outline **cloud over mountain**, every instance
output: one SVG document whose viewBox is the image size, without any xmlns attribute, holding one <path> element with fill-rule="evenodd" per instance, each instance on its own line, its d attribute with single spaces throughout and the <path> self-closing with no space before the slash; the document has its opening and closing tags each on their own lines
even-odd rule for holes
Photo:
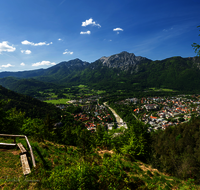
<svg viewBox="0 0 200 190">
<path fill-rule="evenodd" d="M 5 65 L 1 65 L 0 67 L 2 67 L 6 68 L 14 66 L 15 65 L 7 64 Z"/>
<path fill-rule="evenodd" d="M 50 61 L 43 61 L 41 62 L 33 63 L 32 66 L 36 66 L 49 65 L 56 65 L 56 63 L 54 62 L 51 63 Z"/>
<path fill-rule="evenodd" d="M 67 49 L 62 53 L 64 54 L 68 54 L 72 55 L 74 53 L 67 50 L 69 49 Z"/>
</svg>

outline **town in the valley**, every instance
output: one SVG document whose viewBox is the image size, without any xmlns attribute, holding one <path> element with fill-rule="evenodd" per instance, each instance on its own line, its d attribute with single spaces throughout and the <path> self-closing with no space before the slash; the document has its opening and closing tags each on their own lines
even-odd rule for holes
<svg viewBox="0 0 200 190">
<path fill-rule="evenodd" d="M 182 123 L 187 122 L 193 117 L 200 115 L 200 95 L 179 95 L 172 97 L 153 97 L 137 98 L 133 97 L 113 103 L 119 107 L 121 106 L 125 107 L 132 112 L 132 117 L 139 120 L 145 124 L 149 124 L 149 131 L 161 129 L 165 129 L 170 126 L 175 125 Z M 85 127 L 93 132 L 99 125 L 103 127 L 107 130 L 117 129 L 122 127 L 127 128 L 127 123 L 118 115 L 117 111 L 112 108 L 105 101 L 101 106 L 99 103 L 99 99 L 103 97 L 99 96 L 92 96 L 90 97 L 82 98 L 71 100 L 61 105 L 57 105 L 58 108 L 64 109 L 70 106 L 81 107 L 80 112 L 73 114 L 74 118 L 84 123 Z"/>
</svg>

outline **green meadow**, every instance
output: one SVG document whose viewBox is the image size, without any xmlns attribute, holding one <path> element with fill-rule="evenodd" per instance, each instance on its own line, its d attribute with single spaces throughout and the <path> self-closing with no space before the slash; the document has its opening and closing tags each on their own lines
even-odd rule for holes
<svg viewBox="0 0 200 190">
<path fill-rule="evenodd" d="M 43 102 L 45 102 L 55 104 L 66 104 L 66 102 L 67 102 L 71 99 L 59 99 L 57 100 L 47 100 Z"/>
</svg>

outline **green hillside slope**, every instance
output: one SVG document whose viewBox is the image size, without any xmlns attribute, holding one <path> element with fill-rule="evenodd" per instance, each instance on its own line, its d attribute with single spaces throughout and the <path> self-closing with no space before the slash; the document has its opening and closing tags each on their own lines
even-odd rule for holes
<svg viewBox="0 0 200 190">
<path fill-rule="evenodd" d="M 19 111 L 25 112 L 26 115 L 25 116 L 33 118 L 45 118 L 48 114 L 52 118 L 58 119 L 59 118 L 61 114 L 61 110 L 53 105 L 43 102 L 29 96 L 24 95 L 16 93 L 1 86 L 0 87 L 0 99 L 3 100 L 9 100 L 9 102 L 4 109 L 7 110 L 12 109 L 10 108 L 15 108 Z"/>
</svg>

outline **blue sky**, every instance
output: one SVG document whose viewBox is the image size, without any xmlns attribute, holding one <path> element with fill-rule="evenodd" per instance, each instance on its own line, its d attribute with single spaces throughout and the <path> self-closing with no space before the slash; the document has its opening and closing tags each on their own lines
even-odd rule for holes
<svg viewBox="0 0 200 190">
<path fill-rule="evenodd" d="M 2 0 L 0 2 L 0 72 L 5 71 L 15 71 L 30 70 L 42 68 L 47 68 L 62 61 L 67 61 L 78 58 L 84 61 L 92 62 L 104 56 L 108 56 L 125 51 L 154 60 L 159 60 L 174 56 L 191 57 L 195 56 L 194 50 L 191 46 L 192 42 L 200 43 L 199 28 L 196 27 L 200 24 L 200 0 L 136 0 L 102 0 L 100 1 L 90 0 Z"/>
</svg>

